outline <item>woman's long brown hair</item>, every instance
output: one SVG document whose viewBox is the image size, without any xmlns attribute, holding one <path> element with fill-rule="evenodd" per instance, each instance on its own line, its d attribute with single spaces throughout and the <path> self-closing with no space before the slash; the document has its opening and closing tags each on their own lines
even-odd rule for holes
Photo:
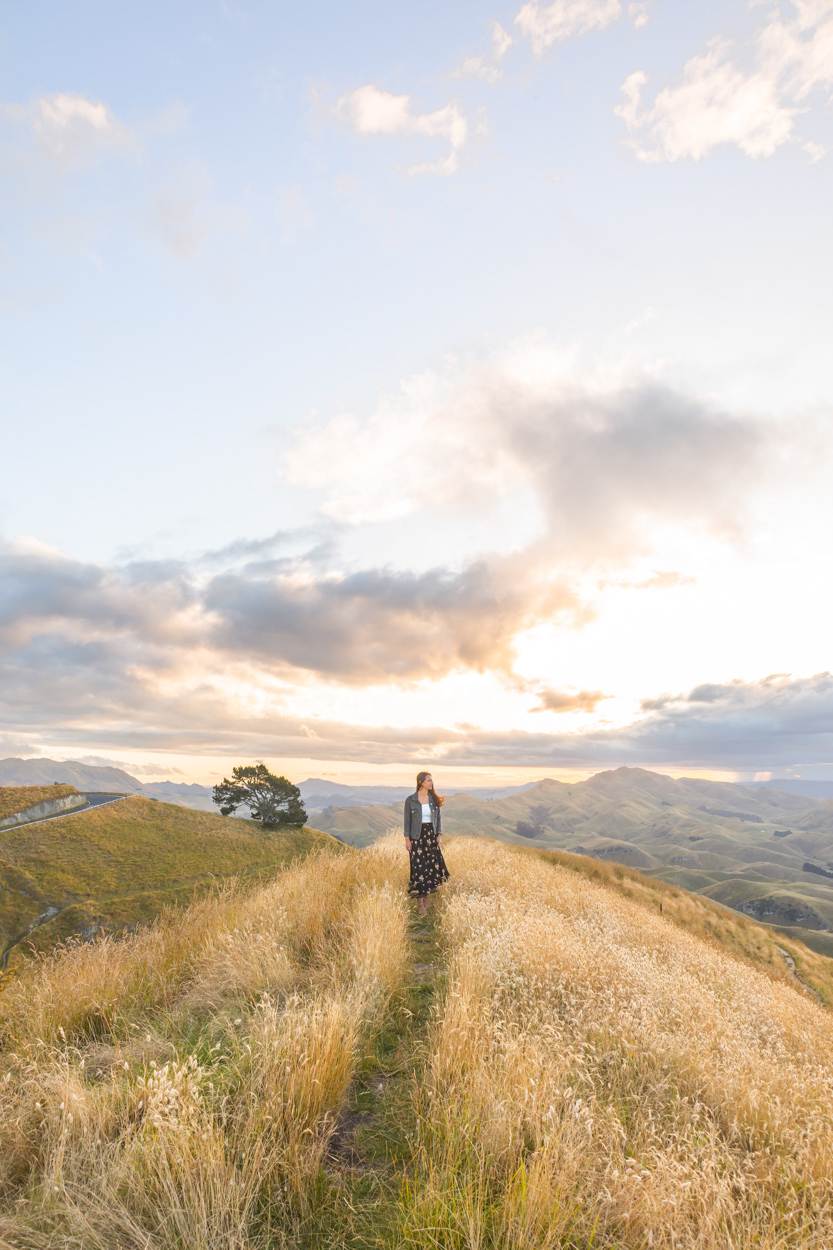
<svg viewBox="0 0 833 1250">
<path fill-rule="evenodd" d="M 432 775 L 430 771 L 424 770 L 426 771 L 420 771 L 417 775 L 417 791 L 420 787 L 425 778 Z M 437 800 L 438 805 L 441 806 L 445 803 L 445 797 L 439 794 L 432 788 L 432 790 L 429 795 L 433 793 Z"/>
</svg>

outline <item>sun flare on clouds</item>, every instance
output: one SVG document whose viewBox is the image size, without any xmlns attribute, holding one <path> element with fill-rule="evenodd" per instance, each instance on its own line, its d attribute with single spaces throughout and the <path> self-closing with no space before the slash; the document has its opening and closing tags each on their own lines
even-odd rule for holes
<svg viewBox="0 0 833 1250">
<path fill-rule="evenodd" d="M 685 734 L 685 707 L 702 736 L 702 707 L 685 704 L 704 676 L 725 686 L 726 706 L 712 704 L 713 733 L 730 724 L 742 686 L 742 715 L 750 716 L 763 677 L 792 663 L 798 629 L 808 673 L 823 669 L 828 643 L 822 604 L 799 625 L 787 606 L 808 572 L 800 556 L 823 501 L 823 476 L 796 447 L 794 428 L 757 423 L 676 391 L 659 377 L 600 366 L 540 338 L 512 345 L 492 360 L 448 362 L 443 370 L 407 379 L 372 412 L 297 426 L 279 465 L 282 480 L 312 492 L 339 537 L 340 556 L 320 562 L 306 554 L 273 558 L 267 550 L 204 554 L 202 566 L 91 568 L 34 539 L 6 548 L 7 572 L 18 589 L 15 624 L 5 634 L 51 680 L 50 666 L 94 659 L 113 714 L 87 701 L 98 729 L 92 731 L 72 681 L 64 677 L 62 695 L 73 710 L 54 739 L 41 729 L 45 752 L 73 750 L 85 741 L 125 762 L 161 755 L 159 767 L 216 776 L 203 757 L 238 752 L 297 760 L 336 759 L 385 771 L 401 760 L 435 759 L 453 777 L 494 773 L 523 780 L 547 771 L 574 778 L 621 758 L 718 777 L 754 767 L 754 757 L 739 745 L 720 770 L 698 742 L 682 746 L 682 766 L 662 741 L 661 723 L 675 717 L 675 734 Z M 496 515 L 502 500 L 521 495 L 532 505 L 508 550 L 470 550 L 465 541 L 469 521 Z M 776 471 L 791 454 L 804 475 L 805 507 L 790 522 L 794 476 L 779 494 Z M 401 535 L 417 533 L 422 567 L 400 567 Z M 645 706 L 647 693 L 667 699 L 671 708 Z M 361 566 L 375 537 L 375 568 Z"/>
</svg>

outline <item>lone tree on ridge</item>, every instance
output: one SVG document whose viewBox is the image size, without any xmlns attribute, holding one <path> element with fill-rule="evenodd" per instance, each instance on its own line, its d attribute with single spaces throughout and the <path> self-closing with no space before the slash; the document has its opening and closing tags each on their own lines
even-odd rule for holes
<svg viewBox="0 0 833 1250">
<path fill-rule="evenodd" d="M 274 774 L 260 761 L 254 765 L 233 767 L 231 781 L 226 778 L 219 784 L 213 787 L 212 799 L 224 816 L 234 813 L 241 804 L 247 805 L 253 820 L 260 822 L 263 828 L 272 829 L 287 826 L 301 826 L 306 823 L 307 815 L 300 797 L 300 790 L 285 777 Z"/>
</svg>

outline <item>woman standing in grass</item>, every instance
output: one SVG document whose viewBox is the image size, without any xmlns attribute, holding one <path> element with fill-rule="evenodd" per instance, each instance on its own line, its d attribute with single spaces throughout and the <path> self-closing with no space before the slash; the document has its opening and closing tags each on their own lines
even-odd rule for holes
<svg viewBox="0 0 833 1250">
<path fill-rule="evenodd" d="M 435 792 L 431 775 L 428 771 L 420 771 L 417 776 L 417 789 L 404 800 L 404 837 L 410 857 L 410 876 L 407 894 L 418 897 L 420 914 L 425 914 L 428 903 L 428 895 L 450 876 L 439 843 L 441 832 L 441 807 L 445 801 L 444 797 Z"/>
</svg>

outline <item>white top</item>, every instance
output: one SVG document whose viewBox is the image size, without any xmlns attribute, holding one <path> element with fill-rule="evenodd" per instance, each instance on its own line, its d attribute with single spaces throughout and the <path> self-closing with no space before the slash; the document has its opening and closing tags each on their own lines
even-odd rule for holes
<svg viewBox="0 0 833 1250">
<path fill-rule="evenodd" d="M 430 801 L 426 802 L 422 802 L 422 821 L 425 823 L 432 823 L 432 814 Z"/>
</svg>

